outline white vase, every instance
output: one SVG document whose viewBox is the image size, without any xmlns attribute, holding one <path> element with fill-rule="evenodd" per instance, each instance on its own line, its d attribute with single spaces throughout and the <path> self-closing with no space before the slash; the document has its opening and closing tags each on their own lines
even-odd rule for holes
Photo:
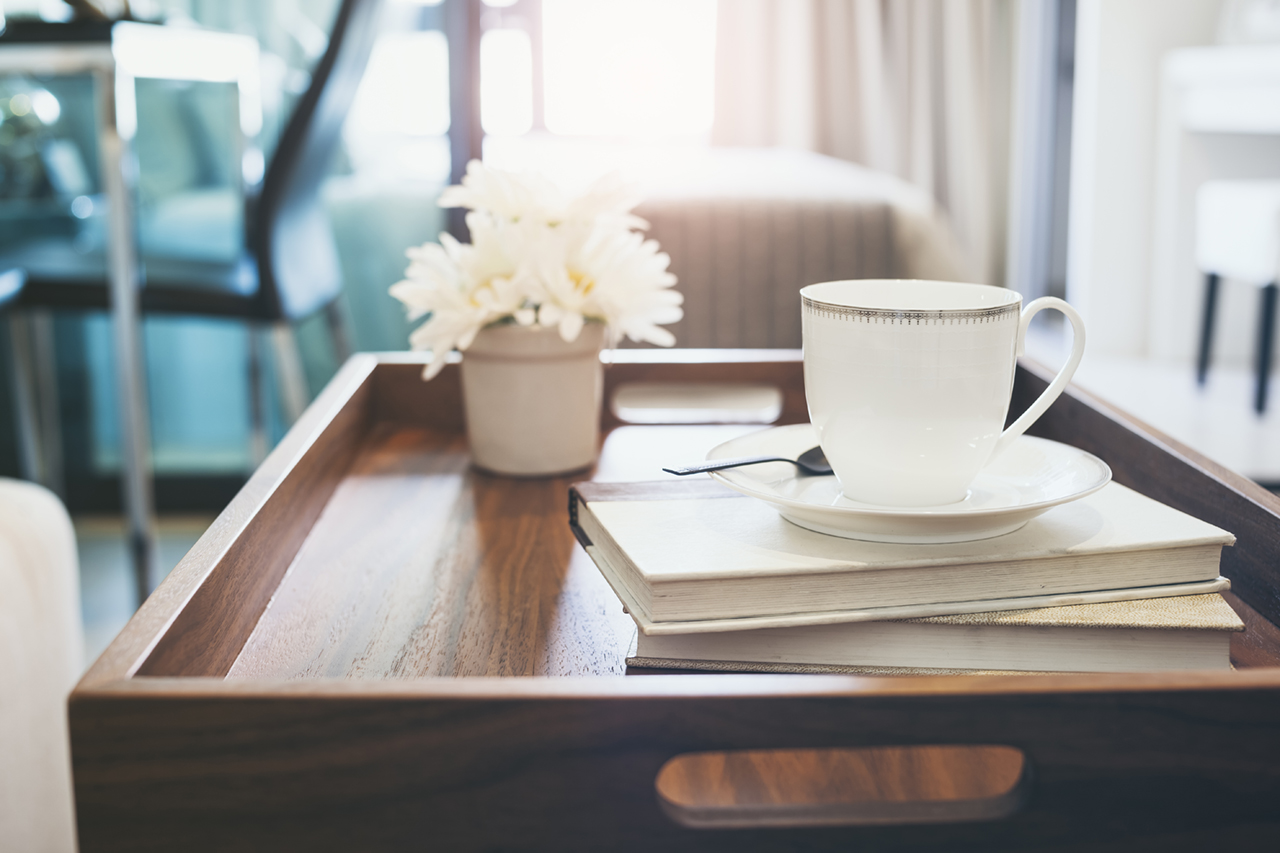
<svg viewBox="0 0 1280 853">
<path fill-rule="evenodd" d="M 576 341 L 565 343 L 556 329 L 503 325 L 482 330 L 462 356 L 461 373 L 466 419 L 472 459 L 476 466 L 495 473 L 519 476 L 547 476 L 580 470 L 594 463 L 598 452 L 600 411 L 603 391 L 603 375 L 599 355 L 604 339 L 604 324 L 587 322 Z"/>
</svg>

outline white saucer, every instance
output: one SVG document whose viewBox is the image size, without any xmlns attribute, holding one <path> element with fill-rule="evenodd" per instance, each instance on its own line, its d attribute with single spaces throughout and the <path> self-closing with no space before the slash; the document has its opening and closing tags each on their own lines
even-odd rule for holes
<svg viewBox="0 0 1280 853">
<path fill-rule="evenodd" d="M 843 497 L 835 476 L 798 476 L 798 469 L 788 463 L 767 463 L 710 473 L 714 479 L 742 493 L 772 503 L 784 518 L 806 529 L 840 537 L 881 542 L 928 544 L 977 540 L 1010 533 L 1052 507 L 1082 498 L 1102 488 L 1111 478 L 1111 469 L 1101 460 L 1086 451 L 1045 439 L 1022 436 L 978 475 L 964 501 L 942 506 L 899 508 L 860 503 Z M 710 450 L 707 460 L 744 456 L 769 455 L 793 458 L 818 444 L 816 432 L 810 423 L 768 429 L 730 440 Z"/>
</svg>

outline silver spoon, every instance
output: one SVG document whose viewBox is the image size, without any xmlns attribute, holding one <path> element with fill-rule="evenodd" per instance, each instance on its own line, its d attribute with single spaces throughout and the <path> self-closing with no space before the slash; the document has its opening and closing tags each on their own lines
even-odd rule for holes
<svg viewBox="0 0 1280 853">
<path fill-rule="evenodd" d="M 661 470 L 671 474 L 682 476 L 768 462 L 786 462 L 796 465 L 804 475 L 831 475 L 833 471 L 820 446 L 807 450 L 796 459 L 772 456 L 745 457 L 716 460 L 694 466 L 676 469 L 666 468 Z"/>
</svg>

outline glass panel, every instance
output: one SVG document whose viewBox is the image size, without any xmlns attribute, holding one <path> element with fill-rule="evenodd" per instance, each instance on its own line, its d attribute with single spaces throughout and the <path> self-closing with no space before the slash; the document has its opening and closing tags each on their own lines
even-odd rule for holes
<svg viewBox="0 0 1280 853">
<path fill-rule="evenodd" d="M 357 349 L 404 349 L 409 331 L 402 307 L 386 294 L 406 267 L 405 248 L 435 237 L 445 225 L 435 200 L 449 173 L 448 51 L 441 32 L 413 30 L 439 20 L 436 9 L 380 39 L 344 129 L 344 146 L 324 187 L 323 200 L 335 229 L 344 280 L 344 303 Z M 243 166 L 236 136 L 237 93 L 231 84 L 143 80 L 138 81 L 139 236 L 149 277 L 164 269 L 166 282 L 178 284 L 186 273 L 239 256 L 244 240 Z M 36 133 L 25 161 L 36 177 L 21 194 L 0 177 L 0 260 L 19 250 L 30 259 L 40 252 L 105 288 L 106 205 L 100 191 L 93 79 L 88 77 L 26 78 L 19 107 L 29 119 L 43 114 L 50 122 Z M 250 469 L 247 331 L 243 322 L 155 316 L 146 321 L 145 342 L 156 466 L 158 473 L 222 473 Z M 289 2 L 158 0 L 154 8 L 169 21 L 255 35 L 260 44 L 265 127 L 260 137 L 269 164 L 276 139 L 325 48 L 339 0 L 293 0 Z M 58 311 L 56 330 L 68 474 L 72 484 L 118 468 L 118 438 L 109 318 Z M 329 332 L 318 315 L 297 326 L 297 337 L 313 393 L 335 370 Z M 268 433 L 274 441 L 284 430 L 272 348 L 263 346 Z M 57 119 L 36 87 L 46 90 L 57 103 Z M 4 145 L 0 158 L 14 161 L 19 147 Z M 0 461 L 14 456 L 6 447 Z"/>
<path fill-rule="evenodd" d="M 0 77 L 0 237 L 0 259 L 24 268 L 34 277 L 105 282 L 106 201 L 100 189 L 96 139 L 94 82 L 89 76 L 44 78 Z M 144 261 L 157 259 L 233 264 L 243 252 L 245 201 L 241 181 L 241 143 L 238 128 L 238 96 L 234 84 L 137 80 L 138 130 L 134 143 L 139 165 L 137 209 L 138 235 Z M 219 275 L 191 278 L 194 286 L 226 286 Z"/>
<path fill-rule="evenodd" d="M 144 336 L 155 472 L 219 473 L 247 471 L 252 467 L 246 430 L 249 419 L 248 359 L 248 332 L 244 324 L 234 321 L 154 316 L 144 323 Z M 119 470 L 119 426 L 115 390 L 110 321 L 106 315 L 93 314 L 84 321 L 93 444 L 92 465 L 97 472 Z M 278 437 L 281 427 L 277 412 L 268 410 L 269 432 Z M 264 379 L 270 385 L 273 375 L 268 354 Z"/>
<path fill-rule="evenodd" d="M 244 247 L 244 201 L 240 165 L 241 142 L 238 127 L 238 97 L 235 84 L 145 79 L 136 81 L 138 129 L 134 144 L 139 165 L 137 218 L 139 239 L 144 261 L 152 258 L 232 264 L 240 257 Z"/>
<path fill-rule="evenodd" d="M 19 266 L 34 272 L 58 272 L 83 266 L 82 257 L 101 249 L 105 206 L 100 198 L 94 123 L 94 84 L 89 76 L 39 78 L 17 75 L 0 77 L 0 265 Z"/>
<path fill-rule="evenodd" d="M 387 295 L 388 287 L 404 276 L 406 248 L 435 238 L 445 226 L 444 215 L 434 202 L 449 178 L 450 154 L 446 133 L 449 127 L 448 48 L 444 34 L 437 30 L 388 32 L 379 37 L 342 133 L 349 167 L 328 178 L 323 197 L 337 241 L 344 282 L 344 302 L 357 350 L 405 349 L 410 328 L 401 305 Z M 299 328 L 299 340 L 310 368 L 328 347 L 326 330 Z"/>
</svg>

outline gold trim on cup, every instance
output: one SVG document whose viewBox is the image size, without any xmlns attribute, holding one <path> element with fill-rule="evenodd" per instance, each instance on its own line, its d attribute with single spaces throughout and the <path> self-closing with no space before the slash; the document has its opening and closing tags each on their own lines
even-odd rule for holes
<svg viewBox="0 0 1280 853">
<path fill-rule="evenodd" d="M 1005 305 L 981 309 L 944 309 L 928 310 L 876 309 L 845 306 L 819 301 L 802 294 L 802 302 L 804 309 L 819 317 L 864 322 L 910 325 L 920 325 L 922 321 L 929 324 L 941 322 L 956 323 L 982 323 L 997 322 L 1011 315 L 1017 317 L 1020 313 L 1020 303 L 1016 301 Z"/>
</svg>

